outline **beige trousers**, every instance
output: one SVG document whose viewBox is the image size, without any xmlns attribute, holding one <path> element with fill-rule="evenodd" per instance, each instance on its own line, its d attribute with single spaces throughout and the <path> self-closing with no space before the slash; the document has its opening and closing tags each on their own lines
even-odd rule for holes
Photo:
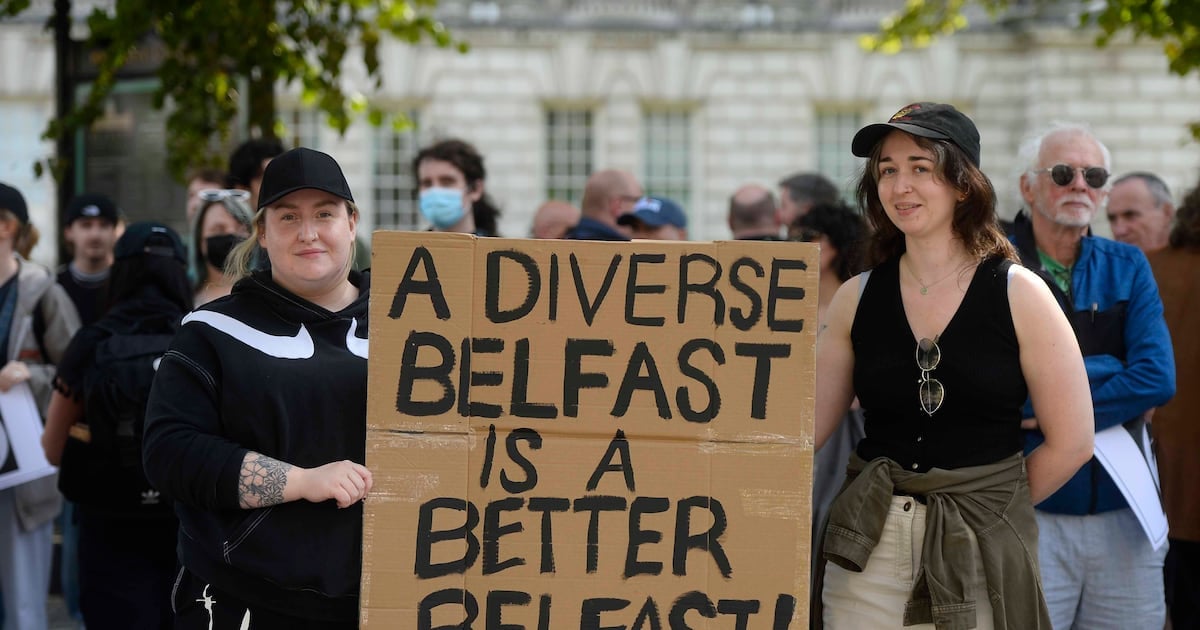
<svg viewBox="0 0 1200 630">
<path fill-rule="evenodd" d="M 909 497 L 893 497 L 881 538 L 871 555 L 863 572 L 859 573 L 846 570 L 832 562 L 827 563 L 823 589 L 824 625 L 826 630 L 933 629 L 932 623 L 905 627 L 903 623 L 904 610 L 919 569 L 925 531 L 926 506 Z M 981 565 L 976 584 L 976 629 L 993 630 L 992 608 L 987 597 L 986 581 Z"/>
</svg>

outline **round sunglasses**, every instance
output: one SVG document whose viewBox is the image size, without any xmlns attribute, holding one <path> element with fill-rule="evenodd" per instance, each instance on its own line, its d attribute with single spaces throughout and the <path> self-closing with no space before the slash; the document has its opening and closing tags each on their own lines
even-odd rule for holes
<svg viewBox="0 0 1200 630">
<path fill-rule="evenodd" d="M 919 384 L 919 399 L 923 411 L 931 417 L 940 407 L 944 399 L 945 389 L 942 383 L 938 379 L 930 377 L 930 372 L 936 369 L 940 362 L 940 350 L 935 339 L 923 338 L 919 340 L 916 351 L 916 360 L 921 373 Z"/>
<path fill-rule="evenodd" d="M 1109 173 L 1106 169 L 1097 166 L 1087 167 L 1076 167 L 1061 163 L 1050 167 L 1040 169 L 1036 172 L 1048 172 L 1053 182 L 1059 186 L 1065 187 L 1070 185 L 1074 178 L 1077 171 L 1082 172 L 1085 183 L 1093 189 L 1100 189 L 1105 185 L 1109 177 Z"/>
</svg>

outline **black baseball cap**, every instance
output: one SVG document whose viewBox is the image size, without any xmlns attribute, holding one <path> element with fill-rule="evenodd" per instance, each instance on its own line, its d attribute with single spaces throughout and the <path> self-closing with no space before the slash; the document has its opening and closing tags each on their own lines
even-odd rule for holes
<svg viewBox="0 0 1200 630">
<path fill-rule="evenodd" d="M 68 205 L 64 217 L 64 227 L 78 219 L 88 217 L 96 217 L 106 219 L 115 225 L 119 218 L 119 212 L 115 203 L 103 194 L 85 193 L 72 199 Z"/>
<path fill-rule="evenodd" d="M 283 153 L 272 159 L 264 171 L 259 193 L 258 209 L 261 209 L 298 190 L 307 189 L 316 189 L 332 194 L 345 200 L 354 202 L 348 185 L 340 167 L 332 157 L 322 152 L 303 147 L 299 147 Z"/>
<path fill-rule="evenodd" d="M 159 256 L 173 258 L 186 265 L 186 254 L 184 246 L 178 234 L 168 226 L 160 223 L 147 221 L 130 224 L 114 246 L 114 260 L 121 260 L 142 255 Z"/>
<path fill-rule="evenodd" d="M 0 208 L 11 212 L 19 219 L 21 223 L 28 223 L 28 209 L 23 195 L 15 188 L 4 183 L 0 183 Z"/>
<path fill-rule="evenodd" d="M 891 117 L 888 122 L 868 125 L 857 132 L 852 141 L 852 153 L 859 157 L 869 157 L 872 150 L 891 131 L 898 129 L 917 136 L 949 141 L 963 150 L 977 168 L 980 164 L 980 138 L 977 128 L 971 120 L 951 105 L 931 102 L 920 102 L 907 105 Z"/>
</svg>

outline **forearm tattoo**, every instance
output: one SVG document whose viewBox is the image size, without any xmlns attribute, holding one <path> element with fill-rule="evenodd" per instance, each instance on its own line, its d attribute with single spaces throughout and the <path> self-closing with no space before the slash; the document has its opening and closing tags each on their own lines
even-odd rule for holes
<svg viewBox="0 0 1200 630">
<path fill-rule="evenodd" d="M 293 466 L 255 452 L 249 452 L 242 463 L 238 485 L 238 497 L 240 506 L 245 509 L 273 506 L 284 502 L 284 491 L 287 481 L 287 475 Z"/>
</svg>

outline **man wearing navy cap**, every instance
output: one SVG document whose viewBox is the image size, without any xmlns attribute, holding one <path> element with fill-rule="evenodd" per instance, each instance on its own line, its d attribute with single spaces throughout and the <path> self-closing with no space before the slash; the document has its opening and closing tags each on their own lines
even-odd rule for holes
<svg viewBox="0 0 1200 630">
<path fill-rule="evenodd" d="M 104 297 L 104 289 L 113 261 L 113 248 L 117 237 L 116 228 L 120 216 L 116 204 L 109 198 L 100 194 L 83 194 L 72 199 L 63 214 L 63 236 L 72 255 L 72 260 L 59 268 L 57 274 L 58 283 L 63 286 L 78 310 L 82 325 L 89 325 L 98 319 Z"/>
<path fill-rule="evenodd" d="M 646 196 L 638 200 L 631 211 L 619 217 L 616 223 L 631 227 L 633 239 L 687 241 L 687 219 L 682 207 L 674 201 L 667 198 Z"/>
<path fill-rule="evenodd" d="M 75 197 L 66 207 L 63 217 L 63 238 L 73 259 L 58 268 L 56 275 L 57 283 L 63 288 L 78 311 L 81 325 L 90 325 L 98 319 L 104 309 L 107 283 L 113 261 L 113 250 L 117 235 L 116 228 L 120 214 L 114 202 L 105 195 L 85 193 Z M 72 617 L 79 618 L 78 557 L 77 553 L 79 533 L 72 502 L 64 501 L 61 523 L 62 551 L 60 577 L 68 611 Z M 39 328 L 43 325 L 35 320 L 35 326 Z"/>
</svg>

